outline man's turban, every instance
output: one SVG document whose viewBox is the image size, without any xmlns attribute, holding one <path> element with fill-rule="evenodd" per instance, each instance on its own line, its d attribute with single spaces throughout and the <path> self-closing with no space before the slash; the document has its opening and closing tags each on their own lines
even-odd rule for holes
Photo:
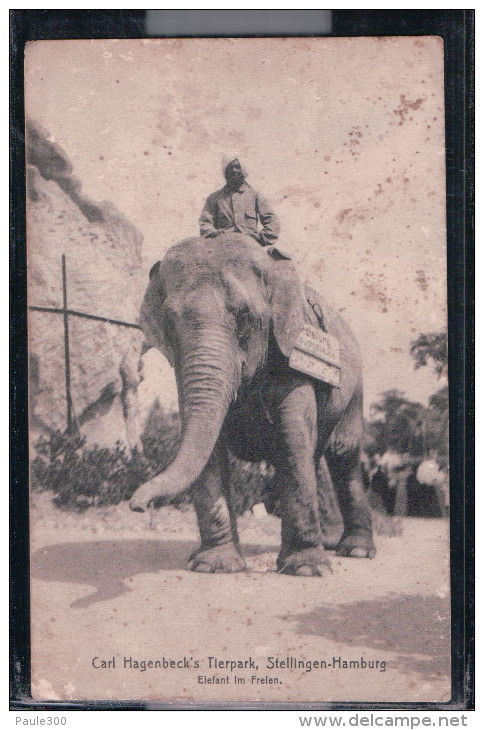
<svg viewBox="0 0 484 730">
<path fill-rule="evenodd" d="M 236 153 L 232 154 L 228 154 L 223 156 L 222 161 L 222 173 L 225 177 L 225 172 L 228 166 L 233 160 L 238 159 L 244 178 L 248 177 L 247 176 L 247 171 L 245 165 L 242 160 L 240 156 Z"/>
</svg>

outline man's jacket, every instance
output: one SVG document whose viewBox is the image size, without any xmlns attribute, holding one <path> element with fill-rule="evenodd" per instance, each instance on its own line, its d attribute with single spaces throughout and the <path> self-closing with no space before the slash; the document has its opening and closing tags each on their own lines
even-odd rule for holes
<svg viewBox="0 0 484 730">
<path fill-rule="evenodd" d="M 273 244 L 278 238 L 280 227 L 278 218 L 265 198 L 244 181 L 236 191 L 232 191 L 226 186 L 210 195 L 207 199 L 199 220 L 201 236 L 211 238 L 229 231 L 233 231 L 248 234 L 260 242 L 263 246 Z M 258 222 L 262 227 L 258 232 Z"/>
</svg>

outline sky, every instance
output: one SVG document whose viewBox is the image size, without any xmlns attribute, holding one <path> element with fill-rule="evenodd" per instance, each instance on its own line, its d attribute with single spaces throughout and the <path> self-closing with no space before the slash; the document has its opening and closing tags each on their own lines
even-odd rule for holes
<svg viewBox="0 0 484 730">
<path fill-rule="evenodd" d="M 281 220 L 281 246 L 291 255 L 302 279 L 318 289 L 348 320 L 360 342 L 364 366 L 366 412 L 382 391 L 395 388 L 424 403 L 439 385 L 430 367 L 415 370 L 409 352 L 410 344 L 420 333 L 442 330 L 446 325 L 445 171 L 442 40 L 437 37 L 384 37 L 380 38 L 214 39 L 39 41 L 27 44 L 25 71 L 27 115 L 40 123 L 69 156 L 86 195 L 97 201 L 110 200 L 140 229 L 144 236 L 143 263 L 147 271 L 175 241 L 198 233 L 198 218 L 206 196 L 223 185 L 220 160 L 225 152 L 240 154 L 249 171 L 248 182 L 270 199 Z"/>
</svg>

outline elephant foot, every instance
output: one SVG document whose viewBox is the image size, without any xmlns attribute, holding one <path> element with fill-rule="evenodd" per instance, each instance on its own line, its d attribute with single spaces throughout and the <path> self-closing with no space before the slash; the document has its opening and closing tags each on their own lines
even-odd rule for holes
<svg viewBox="0 0 484 730">
<path fill-rule="evenodd" d="M 343 535 L 336 549 L 336 555 L 339 557 L 366 558 L 372 559 L 376 554 L 376 549 L 371 534 L 366 532 L 356 532 Z"/>
<path fill-rule="evenodd" d="M 212 573 L 229 573 L 240 572 L 246 569 L 246 565 L 245 561 L 236 548 L 233 542 L 229 542 L 221 545 L 206 549 L 201 548 L 193 553 L 188 560 L 189 567 L 193 572 Z"/>
<path fill-rule="evenodd" d="M 343 531 L 342 529 L 330 530 L 332 529 L 327 530 L 326 532 L 324 528 L 322 530 L 323 538 L 322 542 L 325 549 L 328 550 L 336 550 L 341 540 Z"/>
<path fill-rule="evenodd" d="M 326 576 L 332 573 L 331 563 L 326 556 L 324 546 L 309 548 L 293 552 L 285 556 L 279 555 L 277 561 L 278 572 L 287 575 L 308 577 L 319 576 Z"/>
</svg>

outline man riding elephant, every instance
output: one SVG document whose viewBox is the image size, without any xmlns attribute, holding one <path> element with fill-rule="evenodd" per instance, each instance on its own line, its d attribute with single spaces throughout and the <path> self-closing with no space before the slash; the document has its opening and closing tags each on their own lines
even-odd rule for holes
<svg viewBox="0 0 484 730">
<path fill-rule="evenodd" d="M 222 172 L 226 180 L 226 185 L 221 189 L 211 194 L 206 201 L 199 220 L 201 236 L 205 238 L 214 238 L 226 233 L 238 232 L 251 236 L 263 247 L 272 245 L 277 241 L 280 230 L 279 219 L 266 199 L 246 182 L 247 174 L 246 168 L 238 155 L 224 155 L 222 162 Z M 261 229 L 257 228 L 260 223 Z"/>
</svg>

